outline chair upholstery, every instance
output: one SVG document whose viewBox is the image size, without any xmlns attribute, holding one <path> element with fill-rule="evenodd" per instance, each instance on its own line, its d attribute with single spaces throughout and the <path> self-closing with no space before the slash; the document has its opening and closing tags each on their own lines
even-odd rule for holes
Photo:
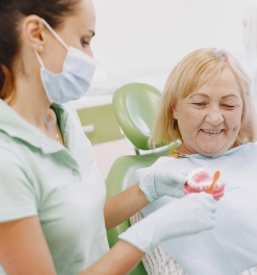
<svg viewBox="0 0 257 275">
<path fill-rule="evenodd" d="M 149 150 L 148 144 L 148 140 L 150 136 L 153 123 L 156 111 L 161 95 L 160 91 L 153 86 L 141 83 L 131 83 L 121 87 L 115 91 L 113 98 L 113 104 L 114 112 L 121 128 L 126 136 L 137 149 L 145 150 Z"/>
</svg>

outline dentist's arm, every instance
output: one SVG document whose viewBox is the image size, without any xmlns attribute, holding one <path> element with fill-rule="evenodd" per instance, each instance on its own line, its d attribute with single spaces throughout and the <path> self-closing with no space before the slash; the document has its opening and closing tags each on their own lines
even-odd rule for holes
<svg viewBox="0 0 257 275">
<path fill-rule="evenodd" d="M 111 250 L 96 263 L 84 271 L 79 275 L 119 275 L 128 274 L 133 268 L 138 263 L 145 253 L 149 253 L 158 245 L 162 242 L 168 239 L 179 236 L 196 233 L 214 226 L 214 215 L 216 208 L 215 201 L 211 195 L 204 193 L 187 195 L 186 197 L 168 204 L 148 216 L 120 235 L 121 241 L 116 244 Z M 47 274 L 52 275 L 56 275 L 55 267 L 40 224 L 38 216 L 27 218 L 9 222 L 0 223 L 0 262 L 8 275 L 35 275 L 43 275 Z"/>
<path fill-rule="evenodd" d="M 129 273 L 141 260 L 145 253 L 140 250 L 131 244 L 125 241 L 121 240 L 105 255 L 95 264 L 83 272 L 78 275 L 124 275 Z"/>
<path fill-rule="evenodd" d="M 107 198 L 104 209 L 106 230 L 108 230 L 120 224 L 128 219 L 147 205 L 149 204 L 145 196 L 145 195 L 139 187 L 139 183 L 138 183 L 128 188 L 124 191 L 114 196 Z"/>
<path fill-rule="evenodd" d="M 86 271 L 80 274 L 81 275 L 98 274 L 96 275 L 126 274 L 134 267 L 145 253 L 151 253 L 155 247 L 164 241 L 176 237 L 197 233 L 203 230 L 209 229 L 213 227 L 215 222 L 216 203 L 212 196 L 203 192 L 199 194 L 191 194 L 179 200 L 170 203 L 152 213 L 120 235 L 120 238 L 124 240 L 119 242 L 100 260 Z"/>
</svg>

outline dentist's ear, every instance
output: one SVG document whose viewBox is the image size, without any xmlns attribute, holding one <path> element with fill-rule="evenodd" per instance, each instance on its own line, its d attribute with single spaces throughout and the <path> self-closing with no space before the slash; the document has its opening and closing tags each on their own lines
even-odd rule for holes
<svg viewBox="0 0 257 275">
<path fill-rule="evenodd" d="M 24 20 L 22 24 L 22 38 L 26 44 L 36 51 L 41 52 L 44 50 L 44 46 L 47 38 L 47 31 L 40 17 L 36 15 L 28 15 Z"/>
</svg>

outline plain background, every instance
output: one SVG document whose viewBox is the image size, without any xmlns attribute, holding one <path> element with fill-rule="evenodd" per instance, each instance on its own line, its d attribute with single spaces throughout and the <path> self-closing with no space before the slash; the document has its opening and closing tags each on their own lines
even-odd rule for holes
<svg viewBox="0 0 257 275">
<path fill-rule="evenodd" d="M 238 60 L 246 71 L 254 79 L 252 87 L 253 95 L 257 93 L 257 0 L 132 0 L 92 0 L 95 6 L 97 18 L 96 23 L 96 35 L 92 41 L 92 48 L 99 65 L 93 80 L 91 89 L 80 102 L 80 106 L 90 105 L 92 101 L 97 102 L 105 101 L 110 103 L 113 92 L 122 85 L 131 82 L 141 82 L 156 86 L 161 92 L 171 70 L 184 56 L 197 49 L 208 47 L 222 48 L 233 54 Z M 133 149 L 128 140 L 124 139 L 93 146 L 93 154 L 105 179 L 115 159 L 122 155 L 133 154 Z M 257 107 L 257 96 L 254 100 Z"/>
<path fill-rule="evenodd" d="M 169 73 L 176 63 L 189 53 L 197 49 L 208 47 L 215 47 L 224 49 L 232 53 L 242 64 L 247 72 L 252 76 L 254 72 L 252 61 L 254 57 L 246 51 L 246 44 L 254 44 L 257 52 L 257 19 L 253 26 L 252 22 L 247 22 L 249 9 L 257 7 L 257 0 L 251 0 L 138 0 L 93 0 L 97 15 L 96 36 L 93 40 L 93 48 L 94 54 L 100 65 L 106 70 L 140 80 L 162 89 Z M 256 36 L 249 38 L 249 31 L 255 31 Z"/>
</svg>

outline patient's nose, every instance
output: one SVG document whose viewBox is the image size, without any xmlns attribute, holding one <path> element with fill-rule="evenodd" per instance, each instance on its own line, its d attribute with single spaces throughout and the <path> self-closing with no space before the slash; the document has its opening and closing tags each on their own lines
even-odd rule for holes
<svg viewBox="0 0 257 275">
<path fill-rule="evenodd" d="M 207 117 L 206 115 L 206 120 L 209 124 L 213 125 L 217 125 L 221 124 L 224 120 L 223 112 L 222 111 L 220 107 L 218 106 L 210 106 L 208 110 Z"/>
</svg>

